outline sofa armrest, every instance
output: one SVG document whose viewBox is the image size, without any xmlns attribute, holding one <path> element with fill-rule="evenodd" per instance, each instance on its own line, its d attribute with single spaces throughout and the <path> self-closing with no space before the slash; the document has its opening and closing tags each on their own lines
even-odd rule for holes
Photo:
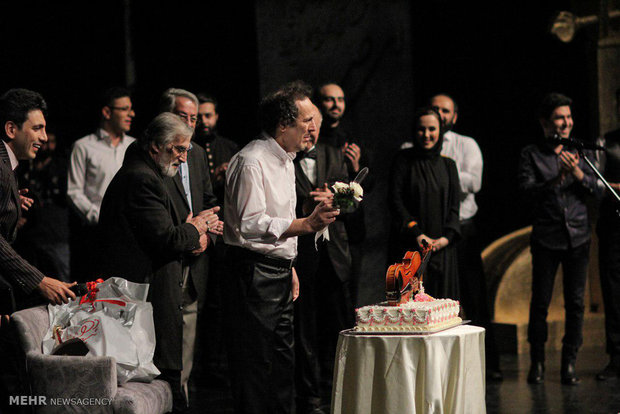
<svg viewBox="0 0 620 414">
<path fill-rule="evenodd" d="M 66 356 L 46 355 L 32 351 L 27 353 L 28 375 L 33 395 L 41 395 L 50 398 L 114 398 L 117 392 L 117 376 L 115 359 L 111 357 Z"/>
</svg>

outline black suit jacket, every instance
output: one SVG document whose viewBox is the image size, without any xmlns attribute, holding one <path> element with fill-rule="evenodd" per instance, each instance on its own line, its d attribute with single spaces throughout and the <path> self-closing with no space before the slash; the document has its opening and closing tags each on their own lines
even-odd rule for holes
<svg viewBox="0 0 620 414">
<path fill-rule="evenodd" d="M 317 183 L 312 183 L 302 170 L 298 157 L 295 162 L 297 205 L 297 217 L 303 217 L 308 215 L 303 212 L 304 203 L 311 198 L 309 193 L 318 187 L 322 187 L 325 182 L 330 186 L 336 181 L 348 182 L 347 168 L 341 151 L 337 148 L 319 142 L 316 147 L 317 155 L 316 165 L 317 171 Z M 330 239 L 326 244 L 325 248 L 336 273 L 341 281 L 346 281 L 350 278 L 352 262 L 346 228 L 343 220 L 344 216 L 329 225 L 329 233 Z M 314 255 L 314 233 L 299 238 L 298 260 L 297 271 L 302 274 L 312 266 L 304 255 Z"/>
<path fill-rule="evenodd" d="M 210 140 L 206 140 L 205 138 L 196 137 L 196 142 L 207 151 L 207 158 L 213 192 L 221 206 L 223 205 L 225 189 L 225 179 L 217 181 L 214 173 L 216 168 L 221 164 L 229 162 L 232 157 L 239 151 L 239 146 L 233 141 L 222 136 L 215 132 Z"/>
<path fill-rule="evenodd" d="M 194 142 L 192 149 L 189 153 L 187 162 L 189 173 L 190 184 L 192 203 L 192 212 L 195 215 L 206 209 L 217 205 L 217 200 L 213 193 L 205 150 Z M 190 254 L 185 256 L 185 263 L 190 264 L 190 276 L 198 295 L 199 307 L 201 308 L 205 297 L 207 286 L 209 263 L 209 257 L 208 253 L 213 246 L 209 246 L 208 250 L 196 256 Z M 185 194 L 181 178 L 180 173 L 173 177 L 165 179 L 166 187 L 173 204 L 181 219 L 184 220 L 190 212 L 189 205 Z"/>
<path fill-rule="evenodd" d="M 17 231 L 17 223 L 21 214 L 17 182 L 11 166 L 9 156 L 4 143 L 0 142 L 0 278 L 4 280 L 0 284 L 1 295 L 0 300 L 0 313 L 4 312 L 8 313 L 16 310 L 25 302 L 26 298 L 39 284 L 44 276 L 41 272 L 27 262 L 12 248 L 11 244 L 15 239 Z M 14 305 L 17 300 L 17 306 Z"/>
<path fill-rule="evenodd" d="M 155 362 L 159 369 L 182 370 L 182 342 L 183 334 L 182 301 L 183 267 L 186 253 L 199 247 L 199 234 L 193 225 L 185 223 L 185 217 L 176 208 L 169 195 L 161 172 L 149 155 L 134 142 L 127 150 L 123 165 L 110 184 L 103 199 L 99 219 L 100 241 L 98 266 L 99 274 L 105 278 L 117 276 L 133 281 L 150 283 L 149 300 L 153 303 L 156 340 Z"/>
</svg>

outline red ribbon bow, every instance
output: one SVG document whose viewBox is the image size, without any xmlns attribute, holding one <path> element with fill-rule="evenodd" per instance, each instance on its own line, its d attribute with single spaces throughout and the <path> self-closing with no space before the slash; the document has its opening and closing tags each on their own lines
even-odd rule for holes
<svg viewBox="0 0 620 414">
<path fill-rule="evenodd" d="M 94 302 L 105 302 L 114 304 L 122 306 L 126 306 L 126 303 L 122 301 L 109 299 L 96 299 L 96 295 L 99 290 L 97 287 L 97 285 L 104 282 L 104 280 L 100 278 L 93 281 L 87 282 L 86 286 L 88 290 L 88 293 L 81 297 L 79 304 L 87 303 L 91 303 L 93 310 L 94 308 Z"/>
</svg>

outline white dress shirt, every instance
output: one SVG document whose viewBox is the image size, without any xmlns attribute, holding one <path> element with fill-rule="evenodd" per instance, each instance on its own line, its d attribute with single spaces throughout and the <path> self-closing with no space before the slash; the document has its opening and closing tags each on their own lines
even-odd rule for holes
<svg viewBox="0 0 620 414">
<path fill-rule="evenodd" d="M 457 167 L 461 189 L 460 216 L 460 221 L 472 218 L 476 213 L 478 209 L 475 199 L 475 194 L 480 190 L 482 181 L 483 161 L 482 155 L 479 146 L 473 138 L 458 134 L 452 131 L 448 131 L 444 135 L 441 155 L 445 156 L 454 160 Z"/>
<path fill-rule="evenodd" d="M 284 259 L 294 259 L 297 254 L 297 237 L 281 238 L 282 234 L 288 229 L 295 218 L 296 199 L 294 158 L 297 154 L 285 152 L 273 138 L 264 134 L 261 138 L 252 141 L 231 159 L 226 174 L 226 191 L 224 207 L 224 241 L 228 244 L 245 248 L 266 255 Z"/>
<path fill-rule="evenodd" d="M 95 133 L 86 136 L 76 141 L 73 147 L 70 159 L 68 175 L 68 186 L 67 193 L 72 203 L 84 216 L 91 225 L 98 222 L 101 203 L 107 187 L 122 164 L 127 147 L 136 140 L 132 136 L 124 135 L 116 146 L 112 146 L 108 133 L 99 128 Z"/>
<path fill-rule="evenodd" d="M 19 164 L 19 162 L 16 156 L 10 146 L 3 140 L 2 139 L 3 144 L 4 144 L 8 154 L 12 170 L 15 171 Z"/>
<path fill-rule="evenodd" d="M 313 185 L 317 187 L 317 169 L 316 165 L 317 163 L 316 159 L 311 158 L 307 157 L 300 160 L 299 163 L 303 172 Z M 312 148 L 307 151 L 308 152 L 313 150 L 317 151 L 316 150 L 314 145 Z"/>
<path fill-rule="evenodd" d="M 441 155 L 453 159 L 457 167 L 461 189 L 460 208 L 460 221 L 472 218 L 476 213 L 478 209 L 475 199 L 475 194 L 480 190 L 481 186 L 483 166 L 483 160 L 481 152 L 477 143 L 473 138 L 456 133 L 452 131 L 448 131 L 444 135 Z M 400 150 L 413 147 L 413 142 L 406 142 L 401 145 Z"/>
</svg>

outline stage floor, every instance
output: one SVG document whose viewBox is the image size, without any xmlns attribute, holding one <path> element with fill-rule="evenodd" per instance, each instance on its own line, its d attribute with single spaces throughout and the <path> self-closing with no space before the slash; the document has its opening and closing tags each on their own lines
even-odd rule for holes
<svg viewBox="0 0 620 414">
<path fill-rule="evenodd" d="M 547 356 L 545 383 L 540 385 L 530 385 L 525 381 L 529 367 L 529 359 L 527 355 L 502 355 L 502 371 L 505 379 L 500 383 L 487 382 L 486 392 L 487 414 L 522 414 L 526 413 L 555 414 L 597 414 L 620 413 L 620 379 L 603 382 L 596 381 L 595 375 L 608 362 L 604 349 L 590 349 L 581 350 L 577 363 L 578 374 L 582 381 L 580 385 L 574 387 L 560 385 L 560 352 L 549 352 Z M 208 381 L 194 383 L 191 395 L 192 403 L 192 413 L 232 414 L 232 400 L 228 386 L 223 379 L 212 378 Z M 327 406 L 324 411 L 329 412 Z"/>
</svg>

